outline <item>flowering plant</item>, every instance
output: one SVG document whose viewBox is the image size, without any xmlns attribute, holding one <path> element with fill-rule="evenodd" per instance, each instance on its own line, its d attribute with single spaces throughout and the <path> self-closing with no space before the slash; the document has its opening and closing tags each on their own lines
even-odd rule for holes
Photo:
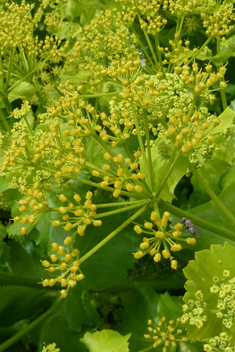
<svg viewBox="0 0 235 352">
<path fill-rule="evenodd" d="M 233 306 L 227 302 L 233 299 L 233 271 L 229 263 L 213 266 L 213 259 L 204 269 L 201 261 L 210 256 L 209 248 L 223 248 L 223 259 L 233 251 L 235 242 L 234 178 L 234 96 L 233 67 L 235 18 L 233 0 L 123 0 L 109 1 L 41 0 L 32 5 L 30 1 L 1 1 L 0 36 L 0 191 L 1 206 L 0 281 L 3 286 L 0 295 L 3 304 L 1 310 L 0 352 L 13 346 L 24 351 L 111 351 L 115 352 L 180 351 L 235 351 L 233 333 Z M 186 285 L 185 305 L 182 299 L 185 277 L 189 280 Z M 200 282 L 203 270 L 208 271 L 207 280 Z M 213 315 L 221 322 L 213 330 Z M 194 251 L 199 251 L 194 262 Z M 230 244 L 222 247 L 226 239 Z M 223 298 L 218 292 L 225 292 Z"/>
</svg>

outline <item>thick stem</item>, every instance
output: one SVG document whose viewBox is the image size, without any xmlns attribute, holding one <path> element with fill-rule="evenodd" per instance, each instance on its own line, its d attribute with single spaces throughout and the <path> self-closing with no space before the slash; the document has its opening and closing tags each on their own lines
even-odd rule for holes
<svg viewBox="0 0 235 352">
<path fill-rule="evenodd" d="M 146 136 L 147 148 L 148 158 L 148 162 L 150 174 L 150 183 L 152 192 L 154 192 L 155 188 L 154 178 L 153 171 L 152 155 L 151 154 L 150 138 L 148 125 L 147 114 L 146 110 L 144 110 L 143 113 L 144 117 L 144 121 Z"/>
<path fill-rule="evenodd" d="M 83 256 L 79 259 L 80 264 L 81 264 L 91 256 L 113 238 L 126 227 L 132 222 L 139 216 L 147 209 L 147 206 L 145 206 L 140 209 L 127 220 L 125 222 L 112 232 L 99 243 L 93 248 Z"/>
<path fill-rule="evenodd" d="M 194 176 L 207 193 L 215 203 L 218 207 L 231 222 L 235 227 L 235 218 L 231 212 L 229 210 L 221 201 L 218 197 L 207 184 L 196 169 L 194 168 L 192 164 L 190 164 L 189 167 L 190 170 Z"/>
<path fill-rule="evenodd" d="M 205 48 L 207 44 L 208 45 L 210 41 L 211 41 L 213 37 L 211 37 L 213 36 L 209 37 L 206 41 L 201 47 L 192 57 L 188 62 L 187 65 L 189 65 L 197 56 L 204 48 L 204 46 Z"/>
<path fill-rule="evenodd" d="M 164 68 L 163 66 L 161 53 L 159 49 L 158 49 L 160 46 L 158 34 L 157 33 L 154 37 L 156 48 L 158 59 L 160 65 L 161 71 L 164 75 L 165 73 Z"/>
<path fill-rule="evenodd" d="M 134 105 L 135 104 L 131 103 L 131 107 L 134 120 L 137 133 L 137 136 L 139 144 L 142 154 L 143 159 L 144 167 L 146 174 L 146 175 L 149 185 L 151 184 L 150 181 L 150 171 L 147 159 L 146 157 L 144 145 L 142 140 L 141 133 L 139 125 L 138 118 L 136 114 Z"/>
<path fill-rule="evenodd" d="M 133 26 L 131 26 L 131 28 L 134 34 L 142 49 L 146 57 L 150 63 L 153 68 L 155 66 L 152 60 L 148 54 L 143 43 L 142 42 L 139 37 Z"/>
<path fill-rule="evenodd" d="M 110 216 L 124 212 L 131 210 L 132 210 L 141 206 L 144 205 L 148 204 L 151 201 L 149 200 L 145 200 L 143 201 L 138 201 L 138 203 L 133 205 L 124 207 L 120 209 L 118 209 L 111 211 L 103 213 L 98 214 L 94 216 L 94 219 L 99 219 L 105 217 Z"/>
<path fill-rule="evenodd" d="M 55 303 L 52 307 L 36 319 L 26 327 L 13 336 L 2 344 L 0 346 L 0 352 L 4 351 L 16 342 L 22 337 L 37 326 L 38 325 L 44 320 L 50 316 L 60 305 L 62 303 L 62 299 L 61 299 Z"/>
<path fill-rule="evenodd" d="M 2 109 L 0 109 L 0 118 L 2 121 L 8 133 L 11 134 L 11 129 L 9 125 Z"/>
<path fill-rule="evenodd" d="M 226 95 L 224 89 L 221 89 L 220 92 L 222 104 L 223 109 L 224 111 L 227 107 L 228 106 L 227 103 Z M 216 39 L 217 49 L 217 54 L 221 53 L 220 52 L 220 38 L 217 37 Z"/>
<path fill-rule="evenodd" d="M 6 285 L 10 285 L 26 287 L 31 287 L 39 289 L 45 289 L 55 290 L 53 291 L 58 290 L 59 286 L 55 286 L 49 287 L 51 286 L 44 287 L 37 283 L 41 280 L 39 278 L 38 280 L 27 278 L 21 277 L 17 277 L 12 275 L 8 275 L 6 274 L 0 273 L 0 283 Z"/>
<path fill-rule="evenodd" d="M 147 42 L 152 55 L 156 66 L 158 69 L 159 65 L 159 64 L 155 53 L 150 40 L 148 35 L 145 29 L 142 29 L 143 32 L 146 40 Z M 137 13 L 139 21 L 140 23 L 141 17 L 141 16 Z"/>
<path fill-rule="evenodd" d="M 199 226 L 203 228 L 226 238 L 234 241 L 235 239 L 235 233 L 229 231 L 217 226 L 197 217 L 194 215 L 190 213 L 180 209 L 168 203 L 161 199 L 158 204 L 163 210 L 168 211 L 172 214 L 181 218 L 185 217 L 191 220 L 194 224 Z"/>
<path fill-rule="evenodd" d="M 147 352 L 152 350 L 156 348 L 153 347 L 153 345 L 151 345 L 147 347 L 138 351 L 139 352 Z"/>
</svg>

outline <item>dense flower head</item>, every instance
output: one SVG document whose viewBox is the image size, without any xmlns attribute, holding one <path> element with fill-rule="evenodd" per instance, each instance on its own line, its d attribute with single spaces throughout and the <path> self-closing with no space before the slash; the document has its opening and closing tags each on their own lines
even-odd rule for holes
<svg viewBox="0 0 235 352">
<path fill-rule="evenodd" d="M 79 257 L 79 253 L 80 253 L 78 249 L 73 249 L 67 250 L 64 246 L 60 246 L 55 242 L 51 244 L 53 252 L 57 252 L 57 254 L 51 253 L 50 256 L 51 263 L 47 260 L 43 260 L 42 265 L 47 269 L 44 269 L 52 273 L 58 270 L 61 272 L 58 277 L 49 279 L 45 279 L 41 282 L 44 287 L 49 286 L 54 286 L 57 282 L 61 284 L 62 290 L 58 292 L 60 292 L 62 298 L 66 298 L 68 294 L 68 290 L 76 286 L 77 282 L 83 280 L 85 277 L 80 268 Z"/>
<path fill-rule="evenodd" d="M 235 351 L 235 347 L 234 344 L 232 344 L 230 340 L 231 340 L 230 336 L 225 332 L 221 332 L 219 336 L 216 336 L 210 339 L 209 339 L 208 343 L 204 344 L 204 346 L 203 347 L 205 352 L 217 352 L 221 351 L 228 352 L 233 352 Z"/>
<path fill-rule="evenodd" d="M 98 216 L 96 212 L 97 207 L 92 201 L 93 193 L 89 191 L 86 194 L 86 199 L 83 205 L 81 203 L 81 199 L 80 195 L 75 193 L 73 197 L 74 203 L 72 202 L 63 194 L 58 195 L 59 200 L 64 204 L 59 207 L 55 207 L 52 209 L 59 211 L 63 215 L 62 218 L 64 220 L 53 220 L 53 226 L 57 226 L 64 225 L 63 227 L 65 231 L 69 231 L 74 229 L 75 231 L 72 236 L 68 236 L 64 241 L 64 245 L 69 245 L 73 238 L 77 233 L 81 236 L 83 236 L 85 232 L 87 226 L 91 224 L 94 226 L 98 227 L 102 225 L 102 221 L 98 219 Z"/>
<path fill-rule="evenodd" d="M 143 336 L 147 339 L 153 340 L 153 347 L 155 348 L 159 346 L 163 346 L 163 347 L 162 351 L 165 352 L 170 351 L 172 347 L 176 347 L 179 341 L 188 341 L 188 340 L 186 336 L 186 332 L 180 328 L 178 326 L 180 322 L 180 318 L 179 318 L 175 321 L 172 319 L 168 321 L 167 321 L 165 317 L 161 317 L 163 318 L 156 324 L 151 320 L 148 320 L 148 333 Z"/>
<path fill-rule="evenodd" d="M 184 323 L 189 322 L 190 325 L 193 325 L 197 327 L 197 329 L 201 329 L 204 325 L 204 323 L 207 319 L 206 308 L 207 304 L 206 303 L 203 299 L 204 297 L 201 289 L 194 294 L 195 299 L 191 299 L 187 301 L 187 302 L 183 307 L 183 311 L 184 313 L 181 318 L 181 322 Z"/>
<path fill-rule="evenodd" d="M 53 344 L 50 344 L 46 346 L 43 347 L 42 352 L 60 352 L 60 349 L 58 348 L 56 348 L 56 344 L 55 343 L 51 343 Z"/>
<path fill-rule="evenodd" d="M 196 243 L 196 239 L 191 237 L 186 239 L 181 237 L 181 231 L 183 224 L 178 222 L 171 230 L 167 231 L 166 229 L 168 224 L 170 213 L 165 211 L 161 219 L 160 219 L 157 213 L 153 211 L 150 218 L 151 222 L 146 221 L 143 225 L 134 225 L 134 231 L 138 234 L 143 234 L 147 235 L 143 239 L 140 245 L 141 250 L 133 254 L 136 259 L 142 258 L 144 255 L 148 254 L 152 256 L 154 261 L 157 262 L 161 261 L 161 258 L 170 259 L 172 269 L 177 269 L 178 264 L 170 252 L 176 252 L 181 251 L 183 247 L 179 242 L 185 242 L 188 244 L 192 245 Z M 157 229 L 154 227 L 157 226 Z"/>
</svg>

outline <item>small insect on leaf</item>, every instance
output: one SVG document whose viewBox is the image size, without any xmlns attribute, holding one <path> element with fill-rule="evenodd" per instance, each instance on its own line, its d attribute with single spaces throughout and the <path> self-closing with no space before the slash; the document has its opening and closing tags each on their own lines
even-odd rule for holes
<svg viewBox="0 0 235 352">
<path fill-rule="evenodd" d="M 188 230 L 193 237 L 195 237 L 197 235 L 200 237 L 202 237 L 202 234 L 200 232 L 193 223 L 192 221 L 184 217 L 182 218 L 182 222 Z"/>
<path fill-rule="evenodd" d="M 142 67 L 145 67 L 146 65 L 146 64 L 143 58 L 141 53 L 139 53 L 141 64 Z"/>
</svg>

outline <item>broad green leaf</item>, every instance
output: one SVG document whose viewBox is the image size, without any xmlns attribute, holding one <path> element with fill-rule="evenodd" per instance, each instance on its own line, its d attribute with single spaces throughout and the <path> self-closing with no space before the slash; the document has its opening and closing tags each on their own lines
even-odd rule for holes
<svg viewBox="0 0 235 352">
<path fill-rule="evenodd" d="M 212 200 L 187 211 L 190 213 L 217 226 L 234 233 L 234 240 L 229 239 L 225 238 L 221 230 L 221 236 L 210 231 L 206 230 L 199 226 L 197 226 L 203 237 L 203 238 L 197 237 L 197 243 L 189 248 L 193 250 L 200 250 L 206 248 L 210 248 L 210 244 L 224 244 L 225 239 L 234 246 L 235 244 L 235 237 L 234 226 L 219 208 L 215 204 Z M 235 206 L 234 202 L 235 192 L 234 186 L 230 185 L 221 192 L 218 196 L 225 206 L 229 209 L 231 213 L 235 215 Z M 181 219 L 174 217 L 172 217 L 173 222 L 181 221 Z M 184 232 L 188 238 L 188 233 L 185 228 Z"/>
<path fill-rule="evenodd" d="M 119 310 L 117 317 L 121 320 L 121 323 L 117 324 L 115 328 L 120 333 L 123 335 L 131 332 L 132 334 L 130 338 L 130 351 L 138 351 L 149 347 L 153 344 L 154 340 L 143 337 L 146 334 L 154 335 L 148 331 L 148 327 L 156 328 L 163 318 L 165 319 L 165 323 L 163 323 L 163 330 L 167 326 L 169 321 L 174 320 L 173 327 L 176 325 L 176 320 L 182 315 L 182 297 L 178 297 L 170 296 L 167 292 L 162 295 L 157 294 L 147 283 L 138 285 L 138 280 L 135 284 L 136 289 L 134 291 L 123 293 L 122 298 L 123 301 L 122 306 Z M 164 344 L 162 344 L 156 348 L 156 352 L 162 352 Z M 183 328 L 182 324 L 178 323 L 176 330 L 177 329 Z M 178 343 L 175 350 L 180 351 Z M 152 320 L 153 324 L 148 324 L 148 320 Z M 184 332 L 181 336 L 187 336 Z M 197 351 L 196 349 L 192 349 L 192 351 Z M 192 343 L 189 347 L 193 347 Z"/>
<path fill-rule="evenodd" d="M 206 139 L 209 135 L 213 134 L 211 135 L 217 134 L 223 132 L 226 128 L 230 127 L 232 123 L 235 116 L 235 111 L 233 110 L 229 107 L 227 107 L 219 117 L 220 121 L 221 120 L 220 124 L 211 130 L 204 134 L 202 140 Z"/>
<path fill-rule="evenodd" d="M 68 348 L 74 351 L 85 352 L 86 348 L 79 340 L 87 330 L 93 330 L 102 323 L 102 319 L 93 307 L 93 314 L 87 314 L 83 302 L 83 295 L 78 286 L 78 284 L 75 288 L 71 289 L 67 298 L 63 300 L 62 305 L 44 322 L 40 333 L 39 348 L 42 348 L 43 343 L 48 343 L 55 342 L 60 349 L 60 352 L 68 352 Z"/>
<path fill-rule="evenodd" d="M 171 202 L 174 197 L 174 192 L 175 188 L 180 180 L 186 173 L 188 166 L 189 162 L 187 158 L 180 157 L 177 161 L 173 170 L 171 174 L 161 192 L 160 197 L 166 201 Z M 163 155 L 160 150 L 161 150 L 162 146 L 160 148 L 160 143 L 156 146 L 151 148 L 152 162 L 153 168 L 153 172 L 155 184 L 155 190 L 156 192 L 166 174 L 170 158 L 171 157 L 167 155 Z M 149 172 L 144 167 L 143 159 L 141 156 L 140 161 L 141 172 Z"/>
<path fill-rule="evenodd" d="M 0 176 L 0 193 L 1 193 L 8 189 L 9 187 L 9 182 L 6 178 L 5 176 Z"/>
<path fill-rule="evenodd" d="M 235 342 L 235 330 L 234 317 L 235 313 L 232 307 L 226 305 L 231 299 L 234 300 L 232 288 L 228 287 L 233 284 L 228 280 L 232 279 L 235 280 L 235 268 L 234 264 L 235 248 L 229 244 L 225 242 L 224 246 L 220 245 L 212 245 L 210 250 L 203 250 L 195 254 L 195 260 L 191 261 L 184 270 L 185 277 L 188 279 L 185 286 L 187 291 L 184 297 L 186 305 L 184 309 L 183 321 L 185 323 L 190 336 L 193 341 L 207 341 L 210 337 L 218 336 L 221 332 L 225 331 L 231 336 L 231 342 Z M 232 324 L 231 329 L 226 329 L 223 323 L 223 319 L 230 315 Z M 212 286 L 218 286 L 218 293 L 213 293 Z M 220 295 L 225 288 L 223 285 L 227 285 L 227 289 L 221 297 Z M 219 311 L 223 313 L 223 318 L 216 315 Z M 199 325 L 195 325 L 196 318 Z M 220 304 L 225 304 L 224 309 Z M 197 310 L 200 306 L 202 311 Z"/>
<path fill-rule="evenodd" d="M 36 316 L 41 315 L 43 311 L 49 309 L 52 304 L 59 297 L 58 292 L 55 291 L 42 289 L 14 286 L 9 285 L 4 287 L 0 292 L 0 299 L 1 303 L 0 308 L 0 328 L 8 327 L 14 324 L 23 319 L 30 319 Z M 11 312 L 11 314 L 8 313 Z"/>
<path fill-rule="evenodd" d="M 132 266 L 136 260 L 132 254 L 139 249 L 140 237 L 133 231 L 133 225 L 131 225 L 120 232 L 113 238 L 103 246 L 83 263 L 81 264 L 81 268 L 86 278 L 80 283 L 85 289 L 101 290 L 111 285 L 127 275 L 126 270 Z M 90 224 L 86 231 L 85 235 L 81 237 L 77 235 L 75 241 L 74 247 L 79 249 L 81 251 L 80 256 L 84 255 L 125 221 L 128 218 L 122 214 L 110 216 L 107 218 L 102 218 L 102 226 L 97 228 Z"/>
<path fill-rule="evenodd" d="M 126 352 L 128 348 L 129 344 L 128 341 L 131 335 L 132 334 L 130 334 L 123 336 L 118 333 L 118 332 L 110 330 L 101 330 L 103 331 L 98 331 L 92 334 L 90 333 L 88 331 L 80 341 L 84 343 L 88 348 L 90 352 L 98 352 L 96 351 L 108 352 L 112 351 L 113 352 Z"/>
<path fill-rule="evenodd" d="M 8 96 L 10 102 L 11 102 L 18 99 L 25 100 L 29 100 L 34 96 L 36 92 L 36 88 L 31 84 L 27 82 L 22 82 L 18 81 L 19 83 L 16 87 L 12 89 Z"/>
<path fill-rule="evenodd" d="M 235 35 L 232 35 L 232 36 L 225 41 L 226 42 L 221 42 L 220 45 L 220 52 L 223 53 L 230 53 L 230 56 L 235 56 Z"/>
</svg>

